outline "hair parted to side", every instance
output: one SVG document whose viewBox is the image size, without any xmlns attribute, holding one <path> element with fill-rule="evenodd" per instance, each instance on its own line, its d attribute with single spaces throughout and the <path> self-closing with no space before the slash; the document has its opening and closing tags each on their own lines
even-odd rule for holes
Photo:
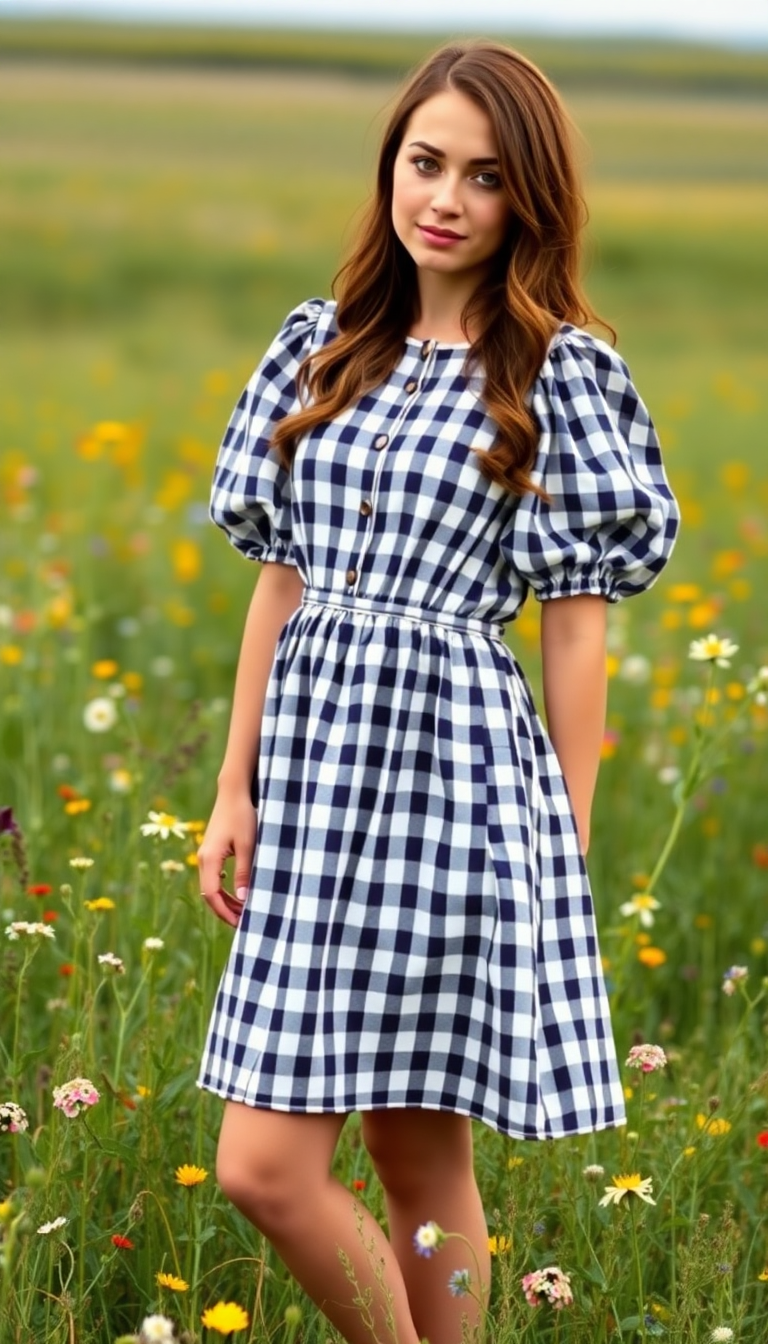
<svg viewBox="0 0 768 1344">
<path fill-rule="evenodd" d="M 394 231 L 392 216 L 393 166 L 412 113 L 429 98 L 450 89 L 468 97 L 487 114 L 496 138 L 500 177 L 514 217 L 509 239 L 462 313 L 462 326 L 480 332 L 468 354 L 484 375 L 483 404 L 499 429 L 494 447 L 477 453 L 481 473 L 516 495 L 538 489 L 529 478 L 541 430 L 525 399 L 545 359 L 548 344 L 563 321 L 578 325 L 599 320 L 583 294 L 580 281 L 580 240 L 587 213 L 577 178 L 568 117 L 553 87 L 539 70 L 521 54 L 493 42 L 450 44 L 437 51 L 415 72 L 400 96 L 383 136 L 375 191 L 368 205 L 354 249 L 334 280 L 339 334 L 302 364 L 297 378 L 300 397 L 311 402 L 278 423 L 271 439 L 284 466 L 289 469 L 298 439 L 319 424 L 328 422 L 388 377 L 402 356 L 404 339 L 419 316 L 416 266 Z"/>
</svg>

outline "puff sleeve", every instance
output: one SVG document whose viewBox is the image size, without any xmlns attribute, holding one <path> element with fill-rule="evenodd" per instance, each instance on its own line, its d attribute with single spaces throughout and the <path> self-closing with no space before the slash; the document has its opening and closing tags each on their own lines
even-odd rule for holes
<svg viewBox="0 0 768 1344">
<path fill-rule="evenodd" d="M 541 438 L 531 477 L 550 494 L 550 504 L 531 492 L 522 497 L 500 542 L 505 560 L 533 590 L 538 601 L 578 594 L 600 595 L 613 603 L 651 587 L 670 558 L 679 528 L 680 512 L 664 471 L 658 439 L 647 410 L 632 383 L 627 366 L 610 346 L 584 331 L 565 327 L 553 342 L 532 392 L 532 407 L 541 426 Z"/>
<path fill-rule="evenodd" d="M 298 368 L 310 350 L 324 302 L 313 298 L 290 312 L 246 386 L 229 420 L 216 460 L 209 507 L 210 519 L 225 532 L 231 544 L 249 559 L 297 565 L 292 543 L 292 504 L 290 475 L 280 463 L 276 451 L 269 446 L 273 426 L 299 406 L 295 380 Z"/>
</svg>

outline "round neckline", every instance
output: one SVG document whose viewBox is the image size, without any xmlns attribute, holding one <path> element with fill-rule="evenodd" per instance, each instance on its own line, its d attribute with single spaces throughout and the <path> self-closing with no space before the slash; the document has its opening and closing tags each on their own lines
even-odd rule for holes
<svg viewBox="0 0 768 1344">
<path fill-rule="evenodd" d="M 429 343 L 434 345 L 435 349 L 462 350 L 471 348 L 471 342 L 448 342 L 437 340 L 433 338 L 418 338 L 406 335 L 405 340 L 406 344 L 416 345 L 420 348 Z"/>
</svg>

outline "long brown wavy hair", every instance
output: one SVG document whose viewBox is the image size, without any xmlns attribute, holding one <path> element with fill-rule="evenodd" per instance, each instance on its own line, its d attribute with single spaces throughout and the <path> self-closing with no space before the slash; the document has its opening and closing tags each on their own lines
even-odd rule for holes
<svg viewBox="0 0 768 1344">
<path fill-rule="evenodd" d="M 302 363 L 297 384 L 303 408 L 279 421 L 271 439 L 284 466 L 289 470 L 298 439 L 319 424 L 326 423 L 387 378 L 402 357 L 405 338 L 420 316 L 415 263 L 393 230 L 392 209 L 394 163 L 413 111 L 434 95 L 452 89 L 470 98 L 489 118 L 496 141 L 502 187 L 512 208 L 513 222 L 507 240 L 461 314 L 465 335 L 470 325 L 479 333 L 469 350 L 467 368 L 478 367 L 484 378 L 483 402 L 498 431 L 493 447 L 477 454 L 481 473 L 516 495 L 541 490 L 529 480 L 541 429 L 525 400 L 544 361 L 549 343 L 563 321 L 579 325 L 596 321 L 615 334 L 590 308 L 580 284 L 580 238 L 588 216 L 577 178 L 568 117 L 555 90 L 535 66 L 517 52 L 492 42 L 450 44 L 439 50 L 413 74 L 391 114 L 380 151 L 376 188 L 366 210 L 354 250 L 333 281 L 338 335 Z"/>
</svg>

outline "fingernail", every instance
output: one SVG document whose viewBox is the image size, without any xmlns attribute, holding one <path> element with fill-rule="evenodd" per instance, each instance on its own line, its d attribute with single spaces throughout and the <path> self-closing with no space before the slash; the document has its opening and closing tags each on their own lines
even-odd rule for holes
<svg viewBox="0 0 768 1344">
<path fill-rule="evenodd" d="M 236 896 L 239 901 L 245 902 L 248 894 L 248 889 L 245 887 L 239 887 L 236 891 Z"/>
</svg>

